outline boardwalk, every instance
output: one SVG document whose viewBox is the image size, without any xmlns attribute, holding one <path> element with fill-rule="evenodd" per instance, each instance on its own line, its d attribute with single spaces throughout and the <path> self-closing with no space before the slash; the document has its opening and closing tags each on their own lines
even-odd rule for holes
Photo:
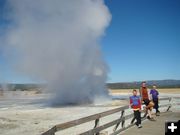
<svg viewBox="0 0 180 135">
<path fill-rule="evenodd" d="M 135 126 L 132 126 L 134 127 L 128 129 L 121 133 L 123 135 L 164 135 L 165 133 L 165 121 L 168 120 L 176 120 L 176 121 L 180 119 L 180 112 L 173 112 L 169 111 L 169 112 L 162 113 L 161 116 L 157 117 L 157 121 L 151 121 L 147 120 L 142 123 L 143 127 L 144 128 L 139 129 Z"/>
<path fill-rule="evenodd" d="M 168 97 L 166 98 L 161 98 L 160 111 L 162 111 L 161 116 L 157 117 L 157 121 L 147 121 L 147 120 L 143 122 L 143 128 L 141 129 L 137 129 L 137 127 L 133 126 L 133 119 L 134 115 L 132 113 L 128 113 L 129 109 L 129 105 L 124 106 L 116 108 L 99 113 L 77 119 L 63 123 L 57 124 L 53 126 L 48 130 L 41 134 L 42 135 L 55 135 L 56 132 L 62 133 L 62 132 L 69 129 L 89 122 L 94 123 L 94 127 L 93 125 L 89 126 L 88 127 L 85 131 L 79 133 L 75 133 L 75 134 L 86 135 L 92 135 L 96 134 L 103 133 L 102 131 L 106 131 L 109 135 L 125 134 L 126 135 L 160 135 L 164 135 L 165 127 L 165 121 L 170 120 L 176 120 L 180 119 L 180 112 L 172 112 L 168 110 L 178 110 L 178 108 L 179 98 L 173 97 Z M 100 122 L 107 116 L 113 116 L 115 118 L 109 121 L 102 123 Z M 146 114 L 142 113 L 143 119 L 146 118 Z M 115 114 L 119 113 L 118 117 L 116 114 L 116 119 Z"/>
</svg>

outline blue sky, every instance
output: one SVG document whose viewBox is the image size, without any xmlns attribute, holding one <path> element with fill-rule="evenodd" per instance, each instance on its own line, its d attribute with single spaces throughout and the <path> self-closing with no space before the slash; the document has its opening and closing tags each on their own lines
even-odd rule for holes
<svg viewBox="0 0 180 135">
<path fill-rule="evenodd" d="M 101 41 L 103 53 L 104 56 L 110 69 L 109 75 L 108 82 L 122 82 L 131 81 L 148 80 L 171 79 L 180 79 L 180 0 L 104 0 L 109 9 L 112 15 L 112 20 L 110 25 L 107 29 L 106 34 Z M 2 57 L 1 50 L 0 51 L 0 70 L 3 71 L 0 77 L 0 81 L 5 80 L 16 82 L 27 82 L 30 80 L 26 77 L 23 77 L 13 72 L 12 71 L 6 62 Z M 0 36 L 2 37 L 4 33 L 3 29 L 6 26 L 7 22 L 2 21 L 2 10 L 3 0 L 0 0 Z"/>
<path fill-rule="evenodd" d="M 130 81 L 158 79 L 180 79 L 180 1 L 176 0 L 106 0 L 106 3 L 109 8 L 112 15 L 112 20 L 111 24 L 107 30 L 106 35 L 102 40 L 103 48 L 104 55 L 109 66 L 111 70 L 108 81 L 113 82 L 126 81 Z"/>
</svg>

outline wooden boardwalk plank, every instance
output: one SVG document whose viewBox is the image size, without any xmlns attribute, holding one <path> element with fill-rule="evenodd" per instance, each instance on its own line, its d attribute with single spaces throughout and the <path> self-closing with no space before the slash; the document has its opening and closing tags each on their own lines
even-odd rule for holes
<svg viewBox="0 0 180 135">
<path fill-rule="evenodd" d="M 161 116 L 157 117 L 157 120 L 155 121 L 151 121 L 147 120 L 142 123 L 143 128 L 139 129 L 135 126 L 133 126 L 133 127 L 126 130 L 120 133 L 120 134 L 125 135 L 164 135 L 165 133 L 165 121 L 176 121 L 180 119 L 180 112 L 169 112 L 171 111 L 163 113 L 162 112 Z"/>
</svg>

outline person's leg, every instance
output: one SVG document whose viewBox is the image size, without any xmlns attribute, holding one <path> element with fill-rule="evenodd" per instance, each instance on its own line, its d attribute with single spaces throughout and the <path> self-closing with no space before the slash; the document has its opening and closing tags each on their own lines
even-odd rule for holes
<svg viewBox="0 0 180 135">
<path fill-rule="evenodd" d="M 136 120 L 136 124 L 138 127 L 138 111 L 135 111 L 134 109 L 134 117 Z"/>
<path fill-rule="evenodd" d="M 137 118 L 138 128 L 142 128 L 141 123 L 141 113 L 138 109 L 137 114 Z"/>
<path fill-rule="evenodd" d="M 160 113 L 159 108 L 159 99 L 157 99 L 157 112 Z"/>
<path fill-rule="evenodd" d="M 147 109 L 147 112 L 150 119 L 152 118 L 151 110 L 149 109 Z"/>
<path fill-rule="evenodd" d="M 158 111 L 159 106 L 158 103 L 158 99 L 154 99 L 156 100 L 153 100 L 154 104 L 154 108 L 156 111 L 156 115 L 159 115 L 159 109 Z"/>
<path fill-rule="evenodd" d="M 157 120 L 152 116 L 152 109 L 148 109 L 148 117 L 147 118 L 152 121 L 153 121 Z"/>
<path fill-rule="evenodd" d="M 141 123 L 141 113 L 142 112 L 138 111 L 137 122 L 139 126 Z"/>
<path fill-rule="evenodd" d="M 149 118 L 148 109 L 148 100 L 143 100 L 145 105 L 145 111 L 147 112 L 145 112 L 147 115 L 146 114 L 147 118 Z"/>
<path fill-rule="evenodd" d="M 154 107 L 152 107 L 156 110 L 156 114 L 158 110 L 157 105 L 157 100 L 154 99 L 153 101 L 154 103 Z"/>
</svg>

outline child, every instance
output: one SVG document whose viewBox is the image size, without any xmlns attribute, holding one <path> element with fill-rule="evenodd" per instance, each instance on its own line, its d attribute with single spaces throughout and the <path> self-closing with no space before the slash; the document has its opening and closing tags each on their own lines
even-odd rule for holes
<svg viewBox="0 0 180 135">
<path fill-rule="evenodd" d="M 140 96 L 137 96 L 137 91 L 135 90 L 133 90 L 133 96 L 130 97 L 130 104 L 134 112 L 134 117 L 136 120 L 137 121 L 136 124 L 138 127 L 138 128 L 142 128 L 141 123 L 141 111 L 140 113 L 141 109 L 141 101 Z"/>
<path fill-rule="evenodd" d="M 154 107 L 156 111 L 156 116 L 159 116 L 160 115 L 160 111 L 158 110 L 159 106 L 158 101 L 159 103 L 159 93 L 156 89 L 156 87 L 154 84 L 153 89 L 151 89 L 150 93 L 152 101 L 154 102 Z"/>
</svg>

